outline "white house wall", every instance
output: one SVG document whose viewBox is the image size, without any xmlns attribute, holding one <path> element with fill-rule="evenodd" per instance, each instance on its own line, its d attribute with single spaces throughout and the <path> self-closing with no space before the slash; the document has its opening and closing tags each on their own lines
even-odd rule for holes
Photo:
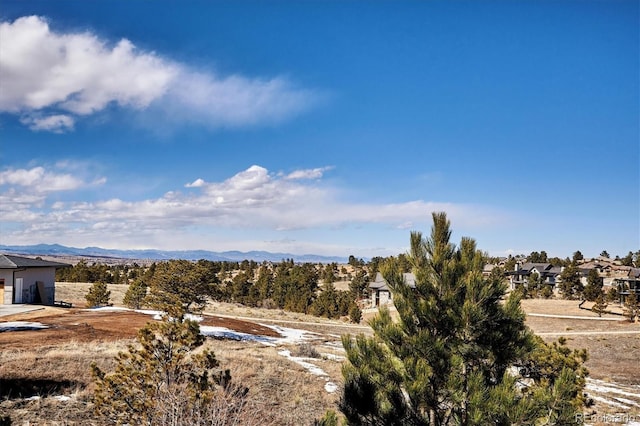
<svg viewBox="0 0 640 426">
<path fill-rule="evenodd" d="M 33 268 L 9 270 L 0 270 L 0 278 L 5 278 L 4 304 L 12 304 L 15 299 L 13 293 L 16 278 L 22 278 L 23 282 L 22 303 L 31 303 L 35 302 L 36 288 L 36 283 L 40 282 L 44 283 L 45 290 L 45 294 L 41 294 L 41 302 L 46 305 L 53 305 L 55 297 L 55 267 L 40 267 L 38 268 Z"/>
</svg>

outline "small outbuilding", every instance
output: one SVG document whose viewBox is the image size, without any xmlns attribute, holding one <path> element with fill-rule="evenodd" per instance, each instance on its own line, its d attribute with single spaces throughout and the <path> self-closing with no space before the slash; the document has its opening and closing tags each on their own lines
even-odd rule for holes
<svg viewBox="0 0 640 426">
<path fill-rule="evenodd" d="M 53 305 L 55 300 L 55 272 L 57 268 L 72 266 L 68 264 L 18 256 L 0 254 L 0 304 L 36 304 Z"/>
<path fill-rule="evenodd" d="M 371 296 L 372 307 L 376 307 L 393 304 L 392 293 L 387 282 L 379 271 L 376 275 L 375 280 L 369 284 L 369 289 Z M 404 282 L 411 288 L 416 288 L 415 279 L 415 275 L 411 273 L 403 273 Z"/>
</svg>

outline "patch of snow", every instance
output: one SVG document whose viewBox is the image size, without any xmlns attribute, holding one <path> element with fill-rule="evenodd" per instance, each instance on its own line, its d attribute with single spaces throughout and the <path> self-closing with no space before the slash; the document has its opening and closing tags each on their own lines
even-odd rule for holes
<svg viewBox="0 0 640 426">
<path fill-rule="evenodd" d="M 588 380 L 586 384 L 586 390 L 589 391 L 603 393 L 614 393 L 635 398 L 640 398 L 640 392 L 636 393 L 628 392 L 622 389 L 618 386 L 607 382 L 592 380 Z"/>
<path fill-rule="evenodd" d="M 167 314 L 162 311 L 157 310 L 141 309 L 133 309 L 122 307 L 106 306 L 108 307 L 101 307 L 86 309 L 92 311 L 120 312 L 127 311 L 134 312 L 152 316 L 154 320 L 162 320 L 162 317 Z M 204 319 L 200 316 L 191 314 L 186 314 L 185 318 L 193 321 L 200 322 Z"/>
<path fill-rule="evenodd" d="M 95 307 L 86 309 L 84 310 L 93 311 L 108 311 L 106 312 L 113 311 L 130 311 L 131 309 L 123 307 L 107 306 L 103 307 Z"/>
<path fill-rule="evenodd" d="M 319 335 L 319 333 L 312 332 L 307 330 L 288 328 L 267 324 L 259 324 L 261 325 L 270 328 L 278 333 L 283 337 L 278 339 L 278 342 L 282 344 L 291 343 L 301 343 L 306 340 L 311 340 L 314 338 L 310 335 Z"/>
<path fill-rule="evenodd" d="M 342 361 L 346 359 L 344 356 L 337 355 L 330 353 L 321 353 L 321 356 L 324 358 L 335 361 Z"/>
<path fill-rule="evenodd" d="M 0 323 L 0 332 L 7 331 L 13 331 L 34 330 L 46 329 L 50 327 L 38 322 L 16 321 L 10 322 L 4 322 Z"/>
<path fill-rule="evenodd" d="M 331 382 L 327 382 L 324 387 L 327 392 L 329 393 L 333 393 L 337 391 L 338 387 L 335 383 Z"/>
<path fill-rule="evenodd" d="M 167 314 L 166 313 L 162 311 L 156 310 L 147 310 L 139 309 L 137 310 L 133 310 L 134 312 L 143 314 L 151 316 L 155 320 L 162 320 L 163 315 Z"/>
<path fill-rule="evenodd" d="M 190 314 L 186 314 L 185 316 L 185 320 L 186 319 L 198 322 L 198 323 L 203 321 L 203 317 L 201 316 Z"/>
<path fill-rule="evenodd" d="M 57 395 L 59 396 L 54 396 L 53 398 L 59 401 L 64 402 L 68 401 L 72 399 L 72 397 L 63 395 Z"/>
<path fill-rule="evenodd" d="M 208 326 L 200 326 L 200 331 L 203 335 L 211 337 L 242 341 L 255 341 L 270 346 L 276 346 L 277 339 L 272 337 L 262 336 L 239 332 L 224 327 Z"/>
<path fill-rule="evenodd" d="M 621 389 L 624 388 L 631 388 L 638 389 L 638 392 L 640 392 L 640 385 L 622 385 L 615 383 L 597 379 L 589 378 L 587 378 L 587 382 L 590 383 L 599 384 L 612 387 Z"/>
<path fill-rule="evenodd" d="M 292 356 L 290 350 L 282 350 L 277 352 L 278 354 L 298 364 L 304 368 L 312 374 L 320 376 L 327 376 L 327 373 L 319 367 L 304 360 L 307 358 L 296 357 Z"/>
<path fill-rule="evenodd" d="M 41 398 L 40 396 L 36 395 L 35 396 L 27 397 L 29 398 L 24 398 L 24 401 L 31 401 L 40 400 Z"/>
<path fill-rule="evenodd" d="M 591 395 L 588 396 L 594 400 L 594 401 L 598 401 L 608 405 L 624 409 L 629 409 L 630 407 L 614 401 L 602 397 Z"/>
<path fill-rule="evenodd" d="M 634 401 L 624 398 L 615 396 L 614 399 L 624 404 L 630 405 L 633 406 L 640 407 L 640 404 Z"/>
</svg>

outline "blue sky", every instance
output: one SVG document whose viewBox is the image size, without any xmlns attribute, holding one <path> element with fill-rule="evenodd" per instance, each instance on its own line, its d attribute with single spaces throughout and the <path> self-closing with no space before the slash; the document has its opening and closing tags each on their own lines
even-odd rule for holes
<svg viewBox="0 0 640 426">
<path fill-rule="evenodd" d="M 0 244 L 59 243 L 78 247 L 247 250 L 367 257 L 392 255 L 407 251 L 410 230 L 429 231 L 431 211 L 448 211 L 456 239 L 468 235 L 493 256 L 544 250 L 552 256 L 570 256 L 576 249 L 591 257 L 606 249 L 613 256 L 640 249 L 639 5 L 637 1 L 434 2 L 288 2 L 4 1 L 0 9 Z"/>
</svg>

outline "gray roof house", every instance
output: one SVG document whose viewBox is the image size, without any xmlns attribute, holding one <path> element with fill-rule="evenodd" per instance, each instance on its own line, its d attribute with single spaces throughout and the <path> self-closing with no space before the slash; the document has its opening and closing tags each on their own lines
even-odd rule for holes
<svg viewBox="0 0 640 426">
<path fill-rule="evenodd" d="M 38 303 L 46 305 L 53 305 L 55 298 L 55 272 L 57 268 L 68 267 L 68 264 L 12 255 L 4 255 L 0 254 L 0 304 L 9 304 Z"/>
<path fill-rule="evenodd" d="M 516 262 L 515 270 L 506 272 L 506 274 L 509 278 L 512 290 L 515 289 L 518 284 L 528 285 L 528 278 L 533 274 L 537 274 L 540 278 L 542 282 L 554 288 L 558 277 L 561 273 L 563 268 L 558 266 L 554 266 L 549 263 L 525 263 L 521 265 Z"/>
<path fill-rule="evenodd" d="M 625 277 L 615 279 L 614 283 L 617 287 L 619 291 L 620 299 L 620 303 L 625 303 L 626 299 L 631 293 L 635 294 L 637 298 L 640 298 L 640 268 L 635 268 L 631 267 Z"/>
<path fill-rule="evenodd" d="M 385 280 L 379 271 L 376 275 L 375 280 L 371 282 L 368 286 L 370 290 L 371 296 L 372 307 L 376 307 L 391 304 L 392 302 L 392 294 L 386 280 Z M 403 278 L 405 282 L 409 287 L 414 288 L 416 287 L 415 280 L 415 275 L 412 273 L 403 273 Z"/>
</svg>

